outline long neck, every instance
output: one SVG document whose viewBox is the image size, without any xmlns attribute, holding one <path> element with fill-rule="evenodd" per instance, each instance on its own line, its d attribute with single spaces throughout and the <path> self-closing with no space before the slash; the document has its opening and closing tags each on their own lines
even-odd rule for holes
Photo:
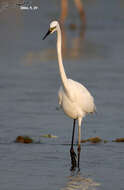
<svg viewBox="0 0 124 190">
<path fill-rule="evenodd" d="M 58 24 L 57 31 L 57 47 L 58 61 L 60 74 L 62 83 L 65 89 L 67 85 L 67 78 L 64 68 L 62 61 L 62 56 L 61 43 L 62 43 L 61 40 L 61 32 L 60 27 Z"/>
</svg>

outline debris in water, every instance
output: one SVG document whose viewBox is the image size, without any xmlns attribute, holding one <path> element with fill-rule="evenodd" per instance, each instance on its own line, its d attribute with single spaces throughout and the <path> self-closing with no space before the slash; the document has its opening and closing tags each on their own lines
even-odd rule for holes
<svg viewBox="0 0 124 190">
<path fill-rule="evenodd" d="M 89 141 L 86 139 L 85 140 L 81 140 L 81 143 L 85 143 Z"/>
<path fill-rule="evenodd" d="M 91 137 L 93 138 L 89 138 L 85 140 L 81 140 L 81 143 L 91 142 L 94 143 L 98 143 L 102 142 L 102 139 L 98 137 Z M 105 142 L 105 141 L 104 140 L 104 142 Z"/>
<path fill-rule="evenodd" d="M 39 137 L 51 138 L 55 138 L 59 137 L 51 134 L 44 134 L 46 135 L 42 135 Z"/>
<path fill-rule="evenodd" d="M 124 142 L 124 138 L 115 138 L 117 139 L 113 140 L 113 142 Z"/>
<path fill-rule="evenodd" d="M 94 137 L 90 138 L 87 140 L 93 143 L 98 143 L 102 141 L 102 139 L 98 137 Z"/>
<path fill-rule="evenodd" d="M 20 143 L 27 143 L 25 144 L 33 143 L 33 140 L 28 136 L 19 136 L 17 137 L 15 142 Z"/>
</svg>

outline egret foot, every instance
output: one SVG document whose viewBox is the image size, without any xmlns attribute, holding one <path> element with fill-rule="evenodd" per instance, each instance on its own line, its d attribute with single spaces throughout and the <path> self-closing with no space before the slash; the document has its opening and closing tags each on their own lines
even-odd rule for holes
<svg viewBox="0 0 124 190">
<path fill-rule="evenodd" d="M 75 151 L 74 153 L 74 149 L 71 148 L 70 151 L 71 161 L 71 165 L 72 165 L 70 170 L 72 171 L 75 170 L 76 166 L 77 166 L 76 157 L 77 157 Z"/>
</svg>

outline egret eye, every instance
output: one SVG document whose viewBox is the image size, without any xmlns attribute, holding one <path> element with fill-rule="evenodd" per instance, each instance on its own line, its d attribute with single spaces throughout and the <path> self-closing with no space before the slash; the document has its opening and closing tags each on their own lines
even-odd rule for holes
<svg viewBox="0 0 124 190">
<path fill-rule="evenodd" d="M 52 32 L 56 29 L 56 25 L 55 27 L 50 27 L 50 32 Z"/>
</svg>

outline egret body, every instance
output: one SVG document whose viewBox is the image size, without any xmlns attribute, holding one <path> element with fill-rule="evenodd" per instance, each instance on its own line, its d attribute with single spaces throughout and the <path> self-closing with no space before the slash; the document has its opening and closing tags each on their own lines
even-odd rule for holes
<svg viewBox="0 0 124 190">
<path fill-rule="evenodd" d="M 44 39 L 50 34 L 56 31 L 57 33 L 57 49 L 58 61 L 59 69 L 61 80 L 62 85 L 61 85 L 59 90 L 58 93 L 59 104 L 62 109 L 67 116 L 73 119 L 73 126 L 72 139 L 70 152 L 71 158 L 72 168 L 71 166 L 72 171 L 77 165 L 79 169 L 80 158 L 81 144 L 80 146 L 81 136 L 81 126 L 82 120 L 85 116 L 85 115 L 89 113 L 92 113 L 96 110 L 93 97 L 87 89 L 87 88 L 78 82 L 75 81 L 71 79 L 67 78 L 64 68 L 62 60 L 62 54 L 61 45 L 62 47 L 61 31 L 59 23 L 57 21 L 53 21 L 52 23 L 51 21 L 50 27 L 43 39 Z M 75 129 L 75 125 L 76 119 L 78 122 L 78 150 L 77 148 L 78 154 L 78 165 L 76 159 L 76 155 L 73 148 L 74 136 Z"/>
</svg>

